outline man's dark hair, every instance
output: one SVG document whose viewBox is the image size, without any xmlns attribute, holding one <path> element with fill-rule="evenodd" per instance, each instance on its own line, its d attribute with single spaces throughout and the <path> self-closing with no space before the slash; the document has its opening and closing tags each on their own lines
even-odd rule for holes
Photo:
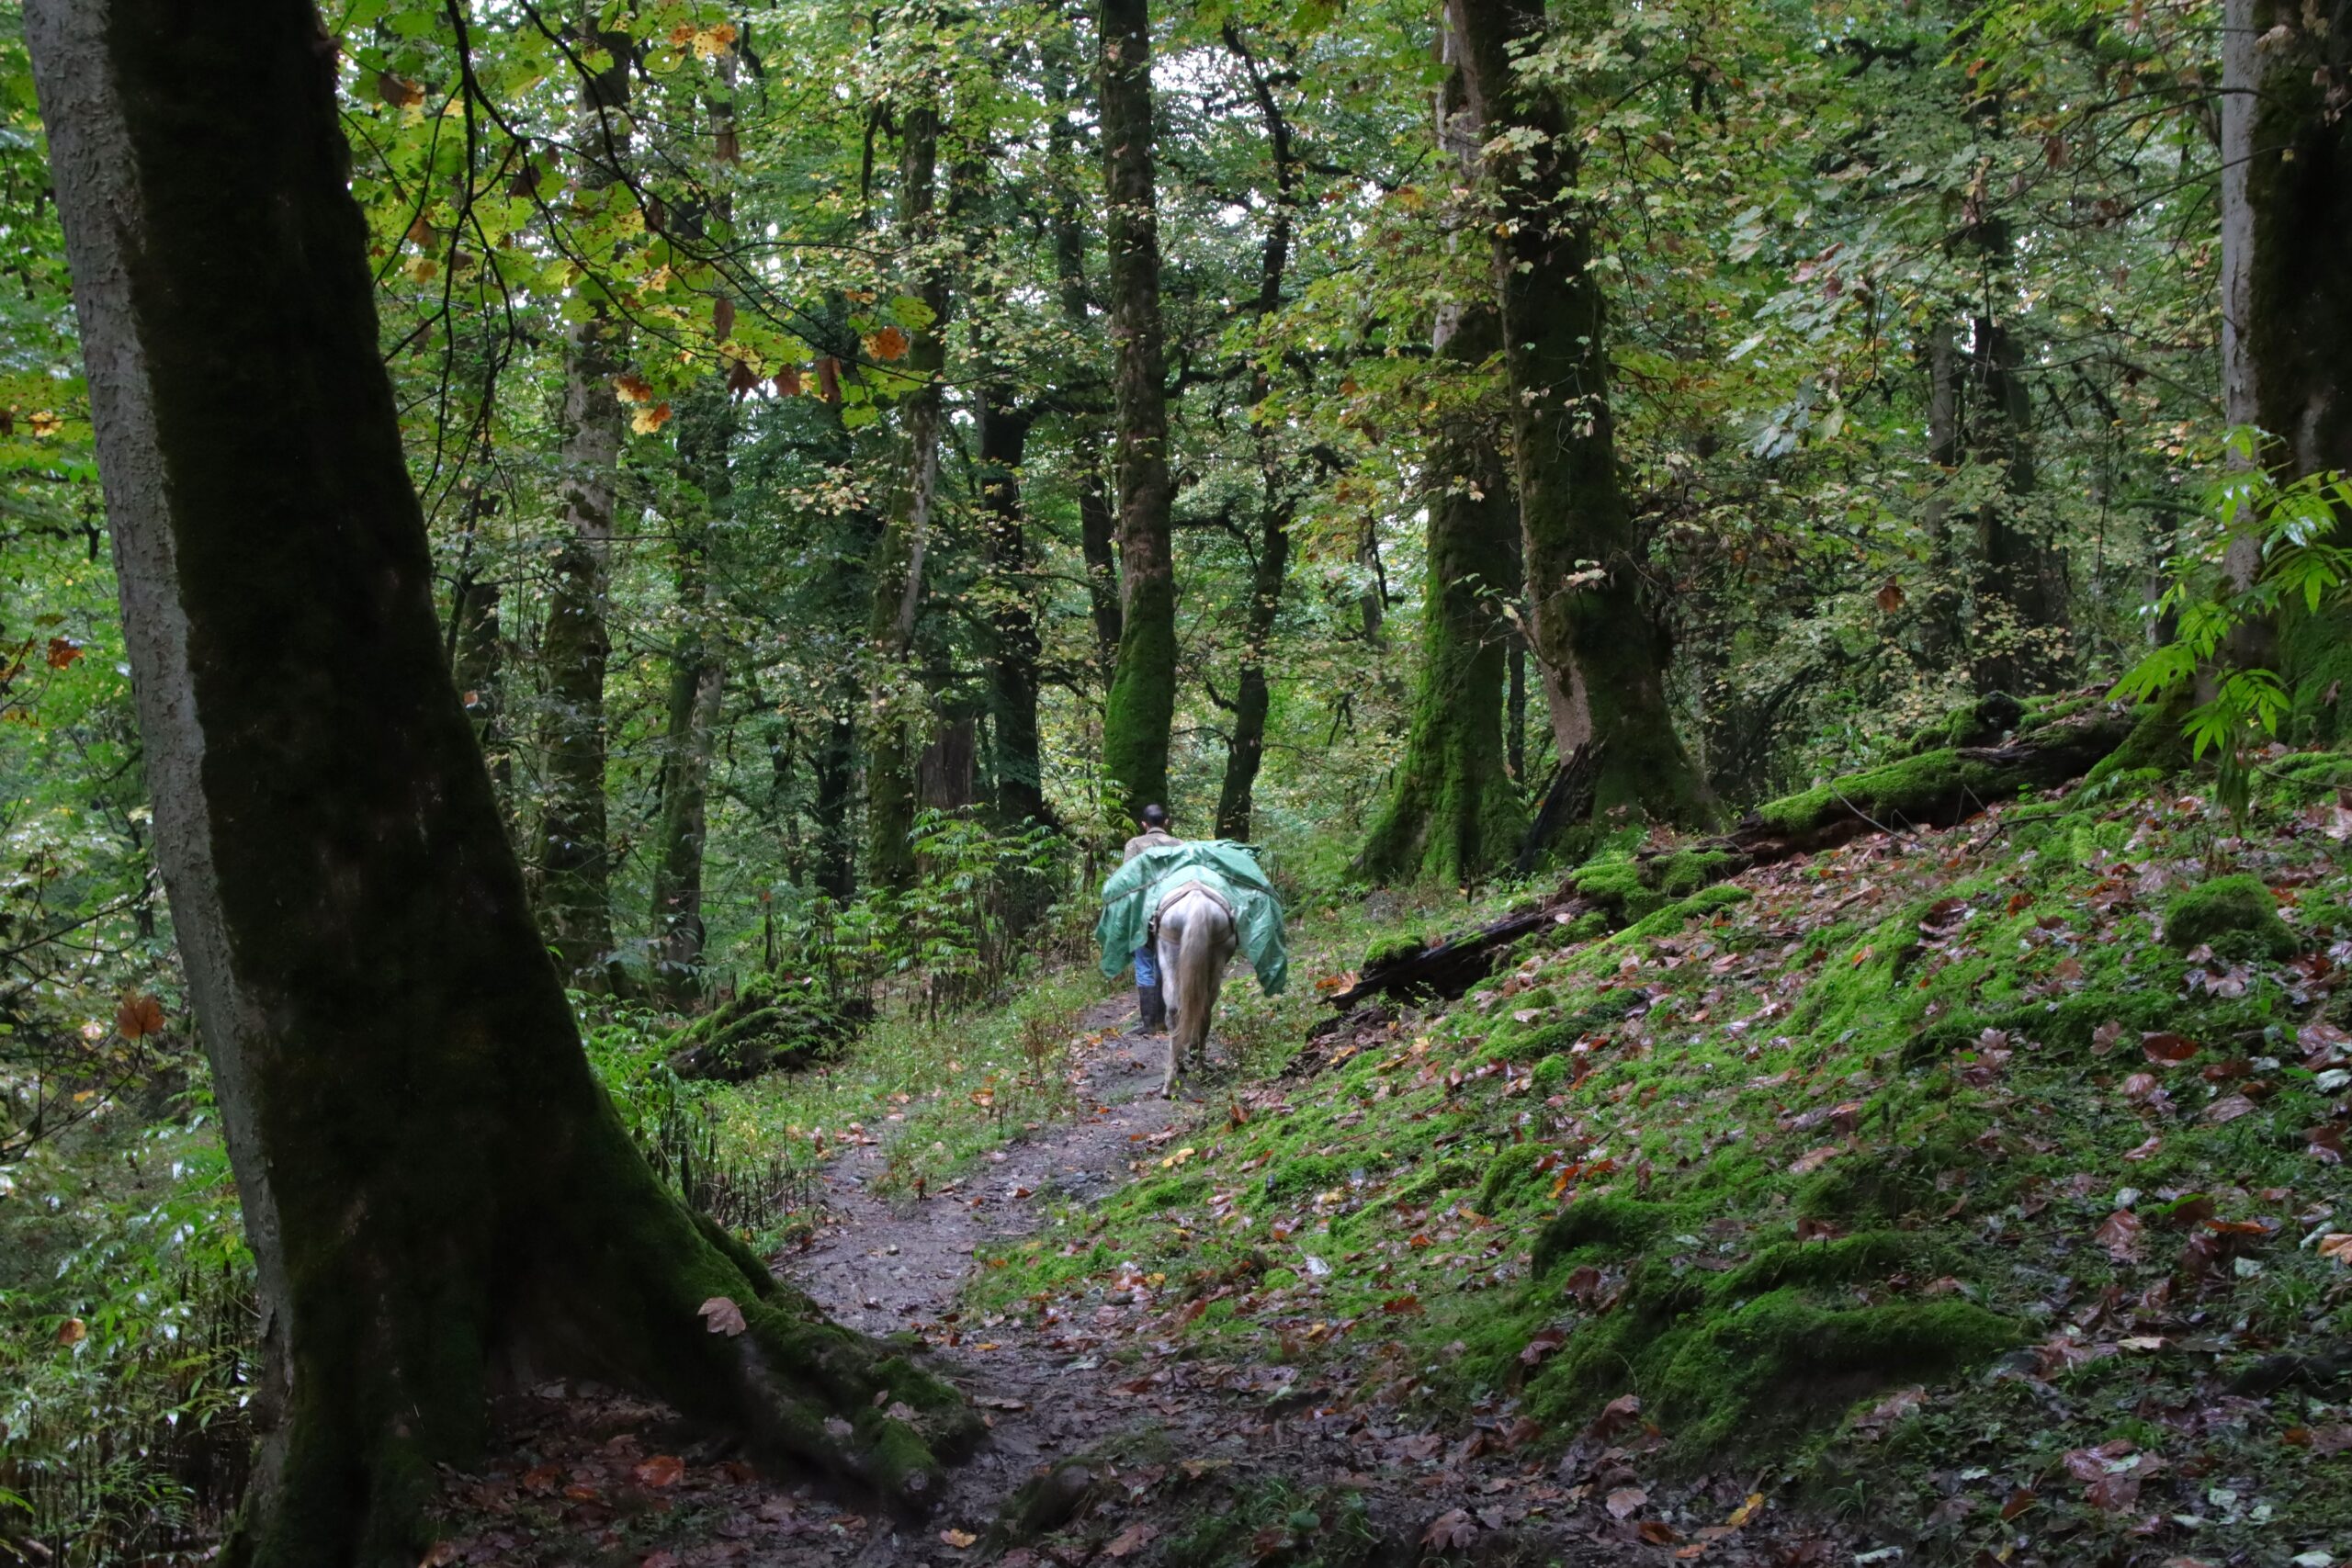
<svg viewBox="0 0 2352 1568">
<path fill-rule="evenodd" d="M 1144 806 L 1140 813 L 1141 823 L 1148 828 L 1158 829 L 1164 829 L 1169 820 L 1169 814 L 1164 807 L 1156 803 Z"/>
</svg>

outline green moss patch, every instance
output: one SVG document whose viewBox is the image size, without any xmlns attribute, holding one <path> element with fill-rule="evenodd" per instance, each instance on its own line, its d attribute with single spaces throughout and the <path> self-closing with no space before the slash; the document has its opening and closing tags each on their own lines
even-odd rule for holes
<svg viewBox="0 0 2352 1568">
<path fill-rule="evenodd" d="M 2177 894 L 2165 909 L 2165 940 L 2177 952 L 2186 953 L 2209 944 L 2218 955 L 2228 958 L 2262 957 L 2283 961 L 2299 952 L 2301 942 L 2278 914 L 2277 901 L 2267 886 L 2256 875 L 2242 874 L 2211 879 Z"/>
</svg>

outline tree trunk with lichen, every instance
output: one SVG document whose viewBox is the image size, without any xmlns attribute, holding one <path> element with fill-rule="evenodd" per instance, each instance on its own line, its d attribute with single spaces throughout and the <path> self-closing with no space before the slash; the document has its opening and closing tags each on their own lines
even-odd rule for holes
<svg viewBox="0 0 2352 1568">
<path fill-rule="evenodd" d="M 1668 644 L 1644 596 L 1641 547 L 1618 471 L 1610 395 L 1606 300 L 1591 263 L 1590 223 L 1578 200 L 1578 132 L 1555 93 L 1518 76 L 1514 53 L 1541 38 L 1546 23 L 1540 0 L 1448 0 L 1448 17 L 1460 47 L 1466 107 L 1492 138 L 1511 137 L 1511 150 L 1487 160 L 1498 206 L 1493 251 L 1511 404 L 1514 457 L 1524 538 L 1524 573 L 1532 612 L 1531 649 L 1544 673 L 1559 757 L 1591 740 L 1601 755 L 1593 816 L 1700 826 L 1715 815 L 1711 795 L 1676 730 L 1667 689 Z"/>
<path fill-rule="evenodd" d="M 1459 406 L 1445 413 L 1431 444 L 1427 468 L 1427 566 L 1422 599 L 1417 688 L 1407 747 L 1391 795 L 1358 860 L 1363 874 L 1378 880 L 1454 886 L 1475 883 L 1510 863 L 1527 829 L 1526 814 L 1507 769 L 1503 704 L 1511 628 L 1500 607 L 1517 596 L 1516 514 L 1504 460 L 1492 436 L 1492 410 Z M 1436 336 L 1438 355 L 1459 366 L 1476 367 L 1500 347 L 1499 325 L 1491 308 L 1448 313 Z"/>
<path fill-rule="evenodd" d="M 2343 237 L 2352 231 L 2352 115 L 2343 111 L 2352 94 L 2352 27 L 2311 27 L 2314 14 L 2280 0 L 2227 0 L 2223 9 L 2222 130 L 2222 367 L 2226 418 L 2231 424 L 2257 426 L 2267 436 L 2260 459 L 2284 480 L 2327 471 L 2352 472 L 2352 251 Z M 2293 617 L 2278 627 L 2245 627 L 2231 650 L 2240 663 L 2278 666 L 2317 703 L 2315 739 L 2340 739 L 2349 729 L 2343 703 L 2329 694 L 2352 682 L 2352 616 L 2334 610 Z M 2248 536 L 2234 543 L 2228 564 L 2241 585 L 2252 583 L 2262 563 L 2258 542 Z"/>
<path fill-rule="evenodd" d="M 607 732 L 604 693 L 611 644 L 606 622 L 618 459 L 625 435 L 625 412 L 616 394 L 616 378 L 626 369 L 627 325 L 591 284 L 589 312 L 566 332 L 560 469 L 562 527 L 541 649 L 549 683 L 540 727 L 545 784 L 539 829 L 539 892 L 542 923 L 568 983 L 599 990 L 612 982 L 615 946 L 610 907 L 610 849 L 606 801 Z M 578 138 L 582 155 L 574 181 L 578 199 L 586 204 L 617 199 L 621 172 L 616 160 L 627 151 L 629 41 L 625 36 L 596 36 L 611 58 L 606 69 L 583 80 Z"/>
<path fill-rule="evenodd" d="M 654 974 L 658 990 L 675 1002 L 690 1001 L 699 987 L 706 938 L 703 877 L 709 768 L 724 696 L 724 643 L 709 627 L 708 558 L 713 526 L 730 504 L 732 488 L 729 450 L 736 426 L 733 399 L 721 379 L 713 377 L 682 403 L 677 432 L 679 477 L 687 493 L 676 541 L 677 644 L 670 677 L 651 900 Z"/>
<path fill-rule="evenodd" d="M 493 1366 L 582 1371 L 671 1401 L 774 1459 L 833 1469 L 908 1502 L 935 1489 L 939 1457 L 977 1431 L 956 1393 L 886 1348 L 836 1326 L 659 1185 L 588 1067 L 557 973 L 535 927 L 434 615 L 431 561 L 379 348 L 362 217 L 349 196 L 330 49 L 306 0 L 191 8 L 157 0 L 34 0 L 26 17 L 68 247 L 163 863 L 255 1258 L 264 1332 L 251 1409 L 262 1451 L 224 1562 L 288 1568 L 415 1562 L 429 1546 L 436 1468 L 479 1458 Z M 717 1297 L 741 1308 L 744 1331 L 722 1333 L 703 1309 Z"/>
<path fill-rule="evenodd" d="M 911 661 L 939 485 L 945 320 L 948 303 L 945 276 L 937 256 L 936 170 L 940 127 L 936 101 L 925 98 L 904 111 L 899 226 L 933 320 L 914 332 L 903 369 L 921 382 L 901 405 L 907 448 L 905 477 L 898 502 L 885 526 L 875 555 L 869 642 L 874 669 L 866 759 L 868 859 L 874 885 L 901 888 L 914 880 L 917 863 L 910 838 L 917 808 L 915 765 L 923 745 L 927 705 Z"/>
<path fill-rule="evenodd" d="M 1167 450 L 1168 432 L 1156 202 L 1148 0 L 1101 0 L 1099 12 L 1101 119 L 1107 196 L 1106 241 L 1110 284 L 1110 334 L 1115 353 L 1116 447 L 1122 619 L 1118 654 L 1104 716 L 1103 761 L 1117 815 L 1130 819 L 1144 804 L 1165 801 L 1176 676 L 1175 593 L 1170 532 L 1172 496 Z"/>
<path fill-rule="evenodd" d="M 1520 594 L 1519 521 L 1504 457 L 1495 433 L 1500 411 L 1455 400 L 1442 408 L 1426 464 L 1427 544 L 1416 694 L 1407 748 L 1391 795 L 1359 858 L 1359 869 L 1375 880 L 1469 885 L 1510 863 L 1528 825 L 1514 780 L 1524 764 L 1507 749 L 1504 699 L 1514 632 L 1501 608 Z M 1491 302 L 1442 306 L 1432 331 L 1433 355 L 1458 376 L 1475 372 L 1502 348 L 1498 316 Z M 1464 100 L 1459 48 L 1449 27 L 1446 46 L 1453 67 L 1437 99 L 1437 139 L 1466 178 L 1475 175 L 1483 130 Z M 1524 716 L 1524 684 L 1511 683 L 1513 721 Z"/>
</svg>

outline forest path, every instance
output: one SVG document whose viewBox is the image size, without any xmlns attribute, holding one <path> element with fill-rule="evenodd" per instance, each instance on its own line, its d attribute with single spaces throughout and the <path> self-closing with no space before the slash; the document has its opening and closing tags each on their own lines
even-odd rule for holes
<svg viewBox="0 0 2352 1568">
<path fill-rule="evenodd" d="M 663 1406 L 585 1382 L 543 1384 L 501 1409 L 502 1453 L 477 1474 L 449 1478 L 442 1542 L 425 1562 L 638 1568 L 868 1568 L 902 1564 L 1148 1568 L 1203 1527 L 1250 1518 L 1243 1532 L 1186 1555 L 1212 1562 L 1323 1559 L 1363 1565 L 1408 1563 L 1480 1524 L 1481 1560 L 1571 1565 L 1668 1561 L 1612 1518 L 1571 1520 L 1592 1487 L 1558 1485 L 1548 1461 L 1460 1433 L 1447 1435 L 1310 1367 L 1216 1359 L 1164 1336 L 1174 1287 L 1121 1279 L 1058 1308 L 975 1316 L 963 1302 L 979 1252 L 1038 1234 L 1070 1204 L 1095 1202 L 1131 1179 L 1134 1165 L 1203 1123 L 1242 1082 L 1219 1053 L 1176 1103 L 1159 1096 L 1165 1039 L 1132 1033 L 1133 1001 L 1114 997 L 1086 1009 L 1069 1047 L 1080 1112 L 991 1153 L 973 1173 L 918 1199 L 876 1192 L 890 1160 L 887 1139 L 849 1148 L 823 1174 L 828 1225 L 776 1269 L 842 1322 L 869 1333 L 915 1331 L 933 1346 L 930 1362 L 976 1399 L 990 1427 L 978 1450 L 950 1470 L 946 1493 L 925 1521 L 893 1520 L 855 1493 L 818 1480 L 773 1480 Z M 1338 1491 L 1361 1500 L 1346 1538 L 1288 1540 L 1276 1520 Z M 1019 1489 L 1046 1476 L 1052 1499 L 1010 1537 L 991 1533 Z M 892 1128 L 899 1136 L 922 1137 L 920 1122 Z"/>
</svg>

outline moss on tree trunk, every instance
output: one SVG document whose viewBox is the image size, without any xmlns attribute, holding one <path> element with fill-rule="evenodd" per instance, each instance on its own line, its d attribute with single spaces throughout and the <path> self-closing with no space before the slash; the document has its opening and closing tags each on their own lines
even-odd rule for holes
<svg viewBox="0 0 2352 1568">
<path fill-rule="evenodd" d="M 734 403 L 722 379 L 712 378 L 695 389 L 681 411 L 678 434 L 680 479 L 687 491 L 676 541 L 677 646 L 671 672 L 651 905 L 657 985 L 673 1001 L 690 1001 L 698 988 L 706 935 L 703 913 L 703 861 L 707 825 L 707 780 L 724 692 L 724 647 L 708 625 L 710 525 L 729 506 L 732 492 L 729 450 L 735 433 Z"/>
<path fill-rule="evenodd" d="M 40 0 L 27 14 L 73 270 L 164 867 L 256 1259 L 266 1329 L 253 1408 L 263 1452 L 226 1561 L 275 1566 L 414 1563 L 427 1542 L 435 1467 L 479 1453 L 492 1365 L 592 1370 L 740 1432 L 760 1453 L 852 1474 L 895 1500 L 919 1500 L 976 1424 L 953 1391 L 884 1347 L 835 1326 L 698 1223 L 645 1166 L 585 1061 L 556 969 L 540 941 L 433 614 L 431 558 L 404 462 L 335 106 L 332 54 L 305 0 L 193 9 L 160 0 Z M 742 1309 L 744 1332 L 717 1332 L 701 1309 L 720 1296 Z"/>
<path fill-rule="evenodd" d="M 1510 626 L 1501 608 L 1518 594 L 1517 515 L 1503 459 L 1492 436 L 1493 411 L 1474 406 L 1455 411 L 1440 424 L 1428 461 L 1427 558 L 1416 694 L 1408 745 L 1389 798 L 1358 863 L 1369 877 L 1452 886 L 1476 882 L 1511 862 L 1528 822 L 1506 764 L 1503 704 Z M 1491 308 L 1465 311 L 1439 345 L 1441 355 L 1466 368 L 1476 366 L 1500 348 L 1499 322 Z"/>
<path fill-rule="evenodd" d="M 1101 118 L 1107 196 L 1106 236 L 1110 285 L 1110 333 L 1115 349 L 1116 445 L 1122 620 L 1117 659 L 1104 712 L 1103 765 L 1123 816 L 1167 796 L 1170 735 L 1174 708 L 1177 654 L 1163 337 L 1160 317 L 1148 0 L 1101 0 L 1099 11 Z"/>
<path fill-rule="evenodd" d="M 1523 565 L 1532 614 L 1531 649 L 1544 671 L 1559 757 L 1591 740 L 1600 748 L 1592 815 L 1699 827 L 1713 819 L 1713 798 L 1676 731 L 1666 682 L 1669 647 L 1643 593 L 1642 552 L 1618 470 L 1610 394 L 1606 299 L 1593 271 L 1590 227 L 1577 193 L 1578 132 L 1555 92 L 1519 78 L 1514 53 L 1541 38 L 1546 22 L 1541 0 L 1449 0 L 1448 16 L 1461 50 L 1467 106 L 1494 139 L 1511 137 L 1510 148 L 1487 159 L 1498 209 L 1492 243 L 1511 399 L 1513 448 L 1525 544 Z"/>
<path fill-rule="evenodd" d="M 615 944 L 610 908 L 610 852 L 606 807 L 607 745 L 605 687 L 610 644 L 606 619 L 617 463 L 624 437 L 624 412 L 614 392 L 615 378 L 627 368 L 627 323 L 589 283 L 591 310 L 566 333 L 561 482 L 564 525 L 541 647 L 549 685 L 540 729 L 546 782 L 539 830 L 540 903 L 547 935 L 569 980 L 594 988 L 608 984 Z M 582 150 L 574 179 L 578 200 L 591 204 L 615 198 L 621 173 L 613 159 L 627 150 L 629 40 L 618 35 L 599 38 L 611 63 L 583 81 L 577 144 Z"/>
<path fill-rule="evenodd" d="M 905 475 L 899 500 L 875 549 L 869 637 L 874 671 L 866 764 L 868 854 L 871 880 L 879 886 L 902 887 L 913 882 L 916 867 L 911 838 L 917 805 L 915 769 L 927 728 L 927 701 L 911 663 L 939 489 L 943 399 L 939 378 L 944 364 L 944 330 L 949 301 L 945 275 L 931 252 L 937 243 L 936 172 L 940 127 L 937 102 L 927 96 L 904 111 L 901 162 L 902 238 L 933 319 L 915 332 L 904 369 L 922 382 L 901 405 L 906 441 Z"/>
</svg>

